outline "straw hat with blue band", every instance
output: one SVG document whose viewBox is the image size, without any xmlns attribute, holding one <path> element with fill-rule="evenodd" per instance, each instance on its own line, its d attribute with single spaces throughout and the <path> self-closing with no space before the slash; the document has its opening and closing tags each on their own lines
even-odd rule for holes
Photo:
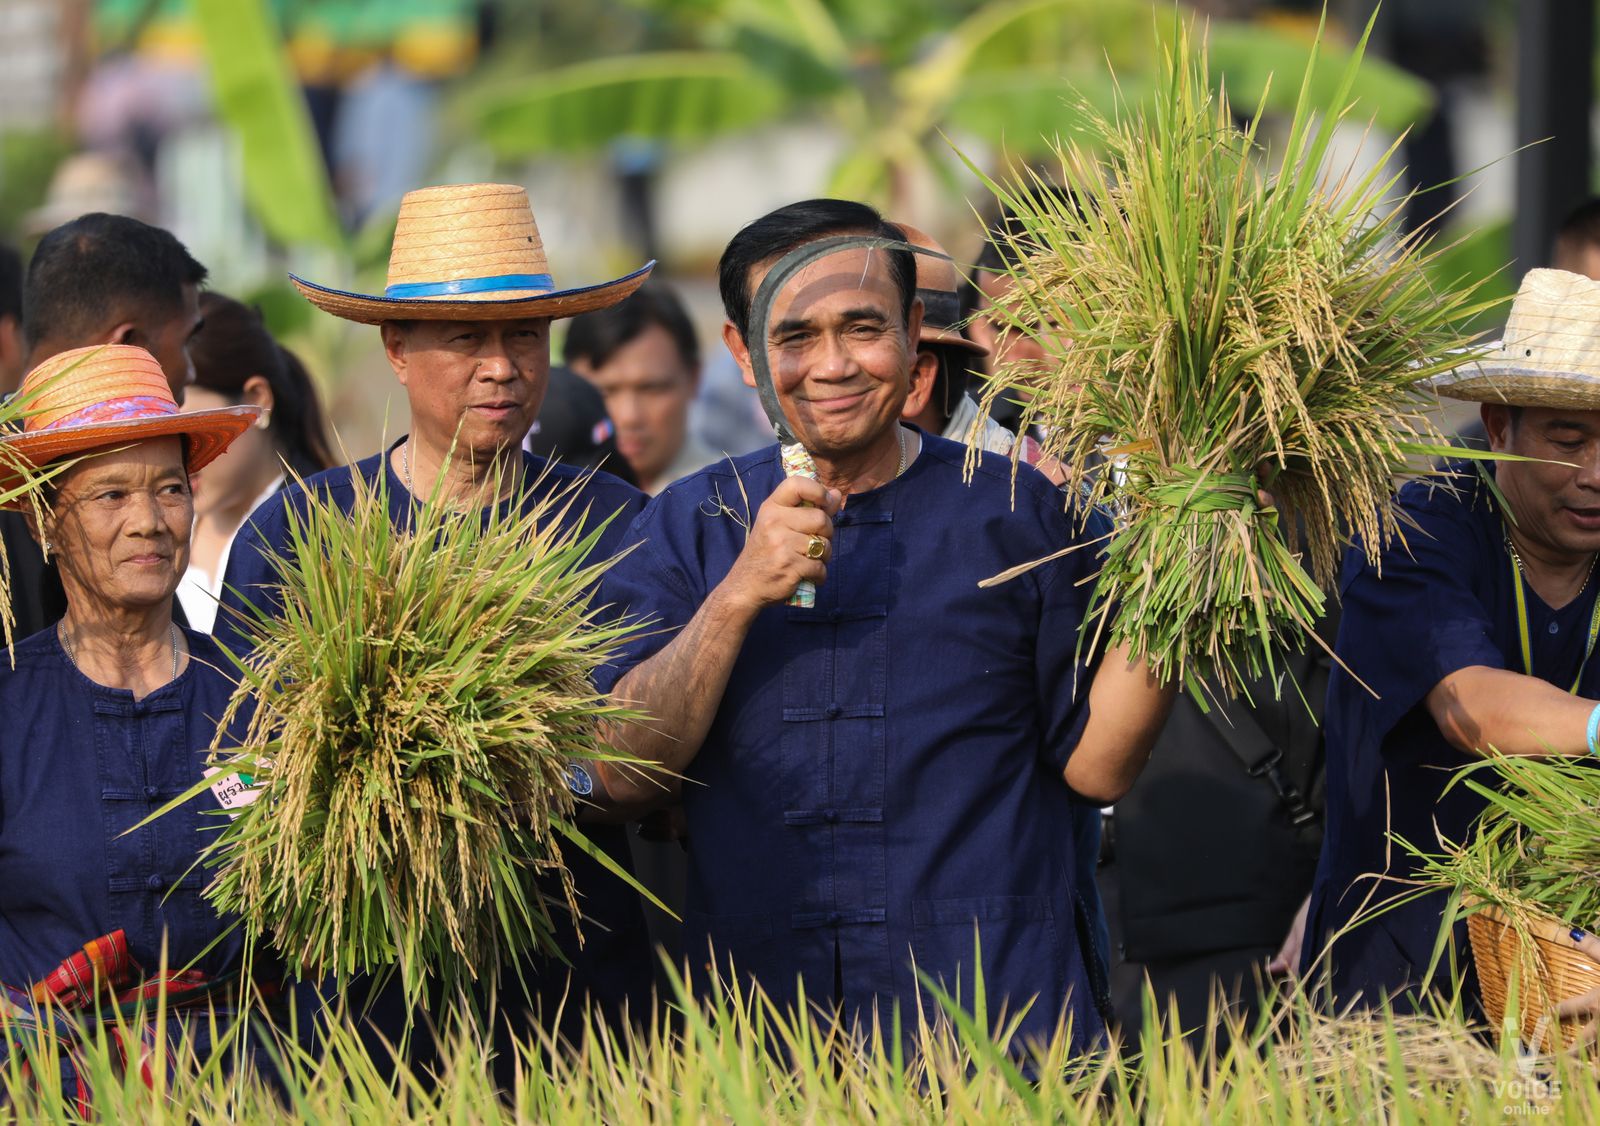
<svg viewBox="0 0 1600 1126">
<path fill-rule="evenodd" d="M 1600 283 L 1572 272 L 1536 268 L 1525 275 L 1511 306 L 1500 345 L 1477 360 L 1434 377 L 1425 384 L 1442 395 L 1464 400 L 1517 406 L 1600 411 Z"/>
<path fill-rule="evenodd" d="M 290 274 L 292 281 L 309 301 L 335 316 L 365 324 L 410 320 L 462 320 L 469 321 L 567 317 L 617 304 L 637 289 L 649 275 L 653 262 L 619 279 L 584 287 L 557 289 L 524 187 L 514 185 L 468 184 L 431 187 L 407 193 L 400 206 L 384 294 L 360 294 L 321 286 Z"/>
</svg>

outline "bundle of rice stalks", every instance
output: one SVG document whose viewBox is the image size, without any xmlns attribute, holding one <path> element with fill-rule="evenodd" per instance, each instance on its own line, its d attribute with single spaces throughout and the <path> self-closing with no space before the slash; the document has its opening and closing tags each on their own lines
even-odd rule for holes
<svg viewBox="0 0 1600 1126">
<path fill-rule="evenodd" d="M 1401 231 L 1392 148 L 1366 173 L 1324 171 L 1334 132 L 1343 122 L 1365 35 L 1330 102 L 1318 105 L 1308 69 L 1280 154 L 1272 160 L 1258 142 L 1259 110 L 1242 129 L 1225 95 L 1214 94 L 1205 56 L 1182 27 L 1167 49 L 1157 96 L 1107 118 L 1084 103 L 1082 136 L 1056 144 L 1060 192 L 1036 174 L 992 189 L 1014 215 L 1012 288 L 995 313 L 1018 331 L 1042 337 L 1052 356 L 1046 365 L 1006 364 L 986 389 L 984 405 L 1021 390 L 1023 425 L 1040 427 L 1045 452 L 1080 470 L 1110 460 L 1117 471 L 1083 475 L 1079 501 L 1111 507 L 1120 517 L 1097 590 L 1097 621 L 1166 676 L 1181 675 L 1193 690 L 1206 678 L 1233 694 L 1244 680 L 1274 672 L 1274 650 L 1308 644 L 1344 545 L 1354 533 L 1373 557 L 1398 529 L 1391 495 L 1409 460 L 1446 444 L 1425 413 L 1437 400 L 1416 382 L 1463 361 L 1449 353 L 1469 343 L 1457 327 L 1482 308 L 1469 289 L 1440 293 L 1424 270 L 1434 256 Z M 1262 504 L 1257 487 L 1268 489 L 1276 504 Z"/>
<path fill-rule="evenodd" d="M 1600 771 L 1585 761 L 1499 756 L 1461 771 L 1452 784 L 1465 786 L 1488 802 L 1472 836 L 1464 843 L 1444 842 L 1442 851 L 1432 853 L 1408 841 L 1401 844 L 1422 859 L 1421 879 L 1430 887 L 1448 889 L 1453 899 L 1447 918 L 1467 917 L 1476 971 L 1488 1014 L 1498 1024 L 1509 1010 L 1533 1046 L 1560 1046 L 1571 1031 L 1553 1016 L 1557 1003 L 1600 986 L 1600 967 L 1573 946 L 1571 928 L 1595 929 L 1600 922 Z"/>
<path fill-rule="evenodd" d="M 573 760 L 618 760 L 598 735 L 601 722 L 639 717 L 596 696 L 590 677 L 632 629 L 589 606 L 591 589 L 612 560 L 589 560 L 605 524 L 584 532 L 558 529 L 579 497 L 564 490 L 521 511 L 513 504 L 462 514 L 437 498 L 417 507 L 410 531 L 393 527 L 382 481 L 358 484 L 353 510 L 313 495 L 290 521 L 291 552 L 277 561 L 282 580 L 282 615 L 257 612 L 246 625 L 253 650 L 223 726 L 244 734 L 242 751 L 213 752 L 255 790 L 254 800 L 232 810 L 203 858 L 217 873 L 206 894 L 220 910 L 239 914 L 252 941 L 267 939 L 297 975 L 334 975 L 342 986 L 355 974 L 400 972 L 406 995 L 416 1001 L 431 978 L 449 993 L 533 954 L 556 954 L 551 928 L 556 912 L 580 912 L 561 840 L 611 863 L 576 830 L 567 766 Z"/>
</svg>

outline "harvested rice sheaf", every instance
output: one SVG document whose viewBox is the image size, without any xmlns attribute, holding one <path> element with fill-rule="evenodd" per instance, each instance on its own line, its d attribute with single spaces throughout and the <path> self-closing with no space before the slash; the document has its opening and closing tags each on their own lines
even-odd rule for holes
<svg viewBox="0 0 1600 1126">
<path fill-rule="evenodd" d="M 282 613 L 256 613 L 246 625 L 253 650 L 223 729 L 243 733 L 243 751 L 217 749 L 218 758 L 250 778 L 260 795 L 221 828 L 205 860 L 217 873 L 207 893 L 218 909 L 240 915 L 252 940 L 267 939 L 295 973 L 309 976 L 399 972 L 408 996 L 417 999 L 430 978 L 450 992 L 535 954 L 556 955 L 551 926 L 561 912 L 580 912 L 561 842 L 584 848 L 566 775 L 570 760 L 618 759 L 601 741 L 601 722 L 634 716 L 595 695 L 590 677 L 631 629 L 590 606 L 590 591 L 611 560 L 590 560 L 609 514 L 593 513 L 588 531 L 558 529 L 578 499 L 573 489 L 560 490 L 524 512 L 512 505 L 461 514 L 437 499 L 416 507 L 413 529 L 397 530 L 389 519 L 385 483 L 357 479 L 352 510 L 313 494 L 290 512 L 291 551 L 280 559 Z"/>
<path fill-rule="evenodd" d="M 1437 401 L 1416 382 L 1463 361 L 1466 319 L 1481 308 L 1470 286 L 1442 292 L 1429 280 L 1430 251 L 1399 228 L 1403 199 L 1390 149 L 1368 171 L 1326 169 L 1330 141 L 1346 116 L 1359 48 L 1332 99 L 1318 105 L 1308 69 L 1289 128 L 1275 158 L 1257 135 L 1258 112 L 1241 128 L 1225 95 L 1215 92 L 1204 54 L 1181 28 L 1166 50 L 1162 84 L 1151 98 L 1106 117 L 1083 105 L 1081 134 L 1057 144 L 1053 173 L 990 186 L 1013 215 L 1014 287 L 993 314 L 1019 331 L 1044 335 L 1051 359 L 1044 365 L 1007 364 L 987 386 L 984 406 L 1023 391 L 1022 425 L 1039 427 L 1045 451 L 1071 468 L 1110 463 L 1114 471 L 1080 474 L 1072 503 L 1103 505 L 1119 516 L 1096 594 L 1097 617 L 1086 627 L 1128 644 L 1165 676 L 1180 675 L 1193 691 L 1205 680 L 1232 694 L 1245 679 L 1274 674 L 1274 653 L 1308 644 L 1344 546 L 1355 536 L 1373 558 L 1401 528 L 1392 501 L 1398 477 L 1447 444 L 1426 413 Z M 1257 499 L 1263 485 L 1275 503 Z"/>
</svg>

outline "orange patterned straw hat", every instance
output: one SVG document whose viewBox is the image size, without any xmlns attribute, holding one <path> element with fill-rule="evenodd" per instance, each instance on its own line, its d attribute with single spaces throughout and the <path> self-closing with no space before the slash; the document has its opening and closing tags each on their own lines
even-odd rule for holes
<svg viewBox="0 0 1600 1126">
<path fill-rule="evenodd" d="M 982 345 L 965 338 L 956 326 L 961 321 L 958 271 L 944 247 L 923 231 L 908 224 L 896 222 L 894 226 L 901 231 L 907 243 L 934 251 L 946 257 L 940 258 L 922 254 L 915 255 L 917 296 L 923 300 L 924 311 L 919 343 L 949 344 L 980 355 L 989 355 L 989 350 Z"/>
<path fill-rule="evenodd" d="M 575 289 L 556 289 L 525 189 L 512 184 L 465 184 L 426 188 L 406 193 L 400 207 L 384 293 L 380 297 L 331 289 L 289 275 L 302 294 L 316 306 L 340 318 L 367 324 L 408 320 L 455 320 L 476 321 L 570 316 L 615 305 L 636 290 L 650 274 L 654 261 L 618 280 Z"/>
<path fill-rule="evenodd" d="M 257 420 L 262 408 L 245 405 L 181 413 L 161 366 L 147 350 L 127 345 L 104 345 L 71 350 L 48 358 L 27 375 L 18 394 L 29 404 L 22 431 L 0 438 L 8 457 L 0 457 L 0 492 L 10 489 L 30 466 L 37 470 L 60 458 L 167 436 L 186 437 L 187 468 L 192 474 L 212 461 Z"/>
</svg>

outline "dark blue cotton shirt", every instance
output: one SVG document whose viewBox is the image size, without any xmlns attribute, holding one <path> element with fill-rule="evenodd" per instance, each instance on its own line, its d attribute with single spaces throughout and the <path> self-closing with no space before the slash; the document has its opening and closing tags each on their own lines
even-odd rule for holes
<svg viewBox="0 0 1600 1126">
<path fill-rule="evenodd" d="M 1598 585 L 1593 581 L 1567 606 L 1554 611 L 1526 586 L 1533 670 L 1523 670 L 1514 598 L 1513 575 L 1498 508 L 1475 467 L 1452 465 L 1454 492 L 1436 480 L 1412 482 L 1400 493 L 1399 505 L 1416 523 L 1382 553 L 1381 577 L 1358 547 L 1348 552 L 1341 577 L 1343 616 L 1337 643 L 1339 658 L 1378 694 L 1378 699 L 1336 666 L 1330 682 L 1326 720 L 1327 776 L 1326 832 L 1308 918 L 1304 959 L 1308 964 L 1369 896 L 1377 904 L 1407 887 L 1360 877 L 1381 871 L 1399 880 L 1415 875 L 1417 864 L 1387 833 L 1438 852 L 1438 838 L 1461 842 L 1486 803 L 1460 785 L 1444 793 L 1453 772 L 1477 759 L 1451 747 L 1427 710 L 1424 698 L 1443 679 L 1462 668 L 1481 666 L 1530 673 L 1567 690 L 1579 672 Z M 1445 896 L 1442 891 L 1357 926 L 1331 952 L 1332 983 L 1338 1000 L 1398 993 L 1420 983 L 1440 933 Z M 1599 656 L 1583 668 L 1579 694 L 1600 697 Z M 1457 932 L 1457 961 L 1467 961 L 1464 927 Z"/>
<path fill-rule="evenodd" d="M 203 763 L 235 683 L 223 670 L 232 667 L 208 636 L 186 631 L 191 657 L 180 677 L 137 701 L 130 691 L 99 686 L 74 668 L 51 627 L 17 644 L 9 657 L 0 653 L 0 887 L 0 981 L 23 987 L 41 979 L 93 938 L 122 929 L 132 956 L 150 974 L 162 967 L 164 939 L 169 969 L 190 966 L 217 975 L 237 970 L 243 941 L 236 931 L 200 957 L 228 926 L 202 897 L 207 875 L 191 868 L 219 821 L 218 804 L 208 791 L 140 829 L 133 827 L 201 780 Z"/>
<path fill-rule="evenodd" d="M 1045 1037 L 1068 1012 L 1077 1044 L 1092 1042 L 1101 1028 L 1086 968 L 1088 922 L 1075 885 L 1073 798 L 1061 774 L 1087 722 L 1090 665 L 1077 641 L 1099 559 L 1091 545 L 994 588 L 979 589 L 981 579 L 1099 537 L 1101 524 L 1078 530 L 1049 480 L 1025 465 L 1019 472 L 1013 505 L 1010 463 L 985 454 L 970 486 L 963 481 L 964 446 L 924 434 L 922 450 L 900 479 L 849 499 L 836 521 L 832 557 L 813 609 L 768 606 L 750 629 L 710 729 L 682 788 L 691 842 L 684 951 L 703 963 L 710 943 L 721 965 L 729 959 L 785 1005 L 795 1002 L 799 978 L 812 1001 L 840 1000 L 849 1015 L 879 1014 L 887 1029 L 893 1005 L 913 1021 L 919 992 L 912 964 L 972 1005 L 975 934 L 991 1010 L 1034 1002 L 1022 1026 L 1023 1037 Z M 745 544 L 745 525 L 784 477 L 775 446 L 681 479 L 652 501 L 629 535 L 642 543 L 601 582 L 605 601 L 658 620 L 663 628 L 634 643 L 610 679 L 664 647 L 727 574 Z"/>
<path fill-rule="evenodd" d="M 562 949 L 573 965 L 573 984 L 578 995 L 586 992 L 608 1014 L 617 1014 L 626 1003 L 639 1013 L 647 1003 L 653 966 L 638 894 L 588 856 L 570 848 L 563 854 L 575 880 L 586 921 L 581 949 L 570 925 L 557 914 L 557 935 Z M 286 557 L 291 551 L 286 512 L 291 504 L 304 511 L 304 490 L 293 485 L 267 500 L 249 517 L 231 548 L 216 629 L 218 640 L 236 649 L 243 647 L 235 611 L 243 609 L 245 599 L 266 610 L 282 605 L 274 588 L 279 581 L 265 551 Z M 619 553 L 627 526 L 643 508 L 644 494 L 608 474 L 596 471 L 583 485 L 577 504 L 559 508 L 563 528 L 581 522 L 585 531 L 614 516 L 595 547 L 596 559 Z M 315 475 L 305 485 L 348 509 L 354 502 L 354 476 L 371 483 L 379 473 L 385 474 L 390 515 L 398 528 L 410 526 L 414 500 L 384 454 Z M 543 499 L 572 488 L 587 472 L 524 453 L 524 512 Z M 585 834 L 626 870 L 631 870 L 626 828 L 614 825 L 586 825 Z M 557 965 L 555 971 L 533 974 L 547 1012 L 553 1012 L 565 989 L 567 973 Z M 582 1019 L 583 1005 L 569 1001 L 566 1016 L 569 1022 Z"/>
</svg>

